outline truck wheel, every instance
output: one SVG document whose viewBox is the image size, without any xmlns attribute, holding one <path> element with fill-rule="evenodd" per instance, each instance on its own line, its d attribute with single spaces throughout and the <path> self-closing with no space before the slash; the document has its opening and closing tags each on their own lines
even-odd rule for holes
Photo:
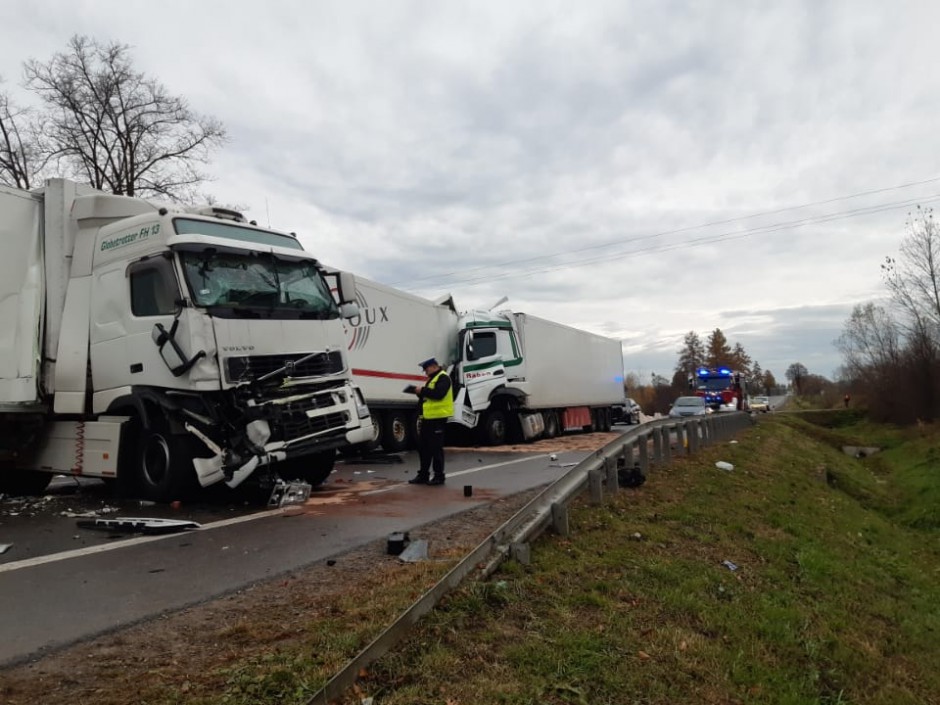
<svg viewBox="0 0 940 705">
<path fill-rule="evenodd" d="M 610 413 L 610 409 L 602 409 L 599 411 L 602 421 L 602 431 L 606 432 L 610 432 L 612 429 L 612 422 Z"/>
<path fill-rule="evenodd" d="M 383 448 L 390 453 L 394 453 L 404 451 L 408 446 L 410 441 L 409 436 L 409 430 L 410 428 L 408 416 L 405 412 L 397 411 L 389 411 L 384 416 L 381 434 L 381 443 Z"/>
<path fill-rule="evenodd" d="M 486 445 L 495 446 L 505 444 L 507 436 L 507 425 L 505 413 L 499 410 L 491 410 L 485 416 L 481 429 L 483 440 Z"/>
<path fill-rule="evenodd" d="M 38 495 L 44 492 L 53 477 L 53 473 L 17 469 L 11 464 L 4 463 L 0 468 L 0 493 L 14 496 L 31 495 Z"/>
<path fill-rule="evenodd" d="M 135 493 L 147 500 L 161 502 L 171 501 L 180 498 L 195 487 L 196 477 L 192 462 L 191 448 L 187 438 L 172 434 L 165 423 L 155 423 L 152 428 L 146 429 L 140 428 L 137 435 L 138 440 L 132 473 Z"/>
<path fill-rule="evenodd" d="M 288 459 L 277 463 L 274 467 L 281 478 L 285 480 L 299 480 L 307 483 L 315 487 L 323 484 L 333 471 L 336 457 L 335 451 L 333 449 Z"/>
<path fill-rule="evenodd" d="M 543 412 L 545 429 L 544 434 L 545 438 L 554 438 L 558 436 L 559 432 L 559 423 L 557 414 L 553 411 Z"/>
</svg>

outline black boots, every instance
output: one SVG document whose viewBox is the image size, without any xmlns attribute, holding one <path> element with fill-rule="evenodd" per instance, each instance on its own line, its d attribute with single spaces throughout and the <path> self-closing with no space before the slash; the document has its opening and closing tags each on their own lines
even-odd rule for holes
<svg viewBox="0 0 940 705">
<path fill-rule="evenodd" d="M 436 475 L 430 479 L 427 475 L 419 475 L 409 480 L 408 483 L 418 485 L 422 484 L 431 485 L 441 485 L 445 484 L 445 477 L 442 475 Z"/>
</svg>

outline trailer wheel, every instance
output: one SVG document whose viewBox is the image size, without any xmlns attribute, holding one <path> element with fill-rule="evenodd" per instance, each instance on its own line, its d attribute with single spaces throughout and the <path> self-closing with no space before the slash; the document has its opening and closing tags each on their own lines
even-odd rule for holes
<svg viewBox="0 0 940 705">
<path fill-rule="evenodd" d="M 603 432 L 607 432 L 611 431 L 612 427 L 612 422 L 610 414 L 610 410 L 605 408 L 599 410 L 599 414 L 601 422 L 601 429 Z"/>
<path fill-rule="evenodd" d="M 285 480 L 298 480 L 306 482 L 315 487 L 321 485 L 328 479 L 334 468 L 336 455 L 333 449 L 287 459 L 278 463 L 274 467 L 280 477 Z"/>
<path fill-rule="evenodd" d="M 0 493 L 14 496 L 31 495 L 37 495 L 43 493 L 53 478 L 53 473 L 16 469 L 12 463 L 3 463 L 0 467 Z"/>
<path fill-rule="evenodd" d="M 507 425 L 505 413 L 499 410 L 492 410 L 486 413 L 481 430 L 483 435 L 483 440 L 487 445 L 494 446 L 505 444 L 507 436 Z"/>
<path fill-rule="evenodd" d="M 549 439 L 557 437 L 559 434 L 559 423 L 557 414 L 553 411 L 549 411 L 543 412 L 545 430 L 544 431 L 544 437 Z"/>
<path fill-rule="evenodd" d="M 410 441 L 409 434 L 410 427 L 408 414 L 400 411 L 389 411 L 384 416 L 381 434 L 381 443 L 383 448 L 387 451 L 392 453 L 404 451 L 408 446 Z"/>
<path fill-rule="evenodd" d="M 155 420 L 153 426 L 147 430 L 138 426 L 137 435 L 138 440 L 132 473 L 135 493 L 147 500 L 163 502 L 179 499 L 195 487 L 196 479 L 195 471 L 192 465 L 192 453 L 187 438 L 172 434 L 165 422 Z"/>
</svg>

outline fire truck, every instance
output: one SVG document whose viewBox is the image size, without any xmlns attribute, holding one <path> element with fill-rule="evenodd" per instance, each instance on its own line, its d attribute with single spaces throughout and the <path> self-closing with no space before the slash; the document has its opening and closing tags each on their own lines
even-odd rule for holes
<svg viewBox="0 0 940 705">
<path fill-rule="evenodd" d="M 689 375 L 689 386 L 696 396 L 700 396 L 704 398 L 706 405 L 716 411 L 746 410 L 746 404 L 745 375 L 723 365 L 715 368 L 701 367 L 697 368 L 694 373 Z"/>
</svg>

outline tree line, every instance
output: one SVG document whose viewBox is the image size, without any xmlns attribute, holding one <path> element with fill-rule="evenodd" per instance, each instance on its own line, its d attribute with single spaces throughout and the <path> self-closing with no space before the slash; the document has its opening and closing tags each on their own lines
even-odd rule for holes
<svg viewBox="0 0 940 705">
<path fill-rule="evenodd" d="M 905 234 L 896 257 L 888 256 L 881 266 L 881 275 L 888 294 L 884 300 L 855 305 L 836 343 L 843 355 L 844 362 L 840 372 L 840 381 L 851 394 L 866 406 L 873 419 L 902 424 L 935 420 L 940 414 L 940 236 L 932 209 L 919 207 L 905 220 Z"/>
<path fill-rule="evenodd" d="M 24 61 L 22 87 L 34 96 L 35 105 L 25 106 L 15 100 L 0 82 L 0 183 L 25 190 L 41 186 L 45 177 L 62 176 L 88 184 L 97 189 L 128 196 L 161 196 L 182 202 L 203 198 L 198 189 L 208 178 L 199 168 L 207 162 L 210 154 L 226 142 L 226 131 L 220 120 L 195 113 L 184 98 L 172 95 L 162 83 L 134 68 L 129 46 L 77 35 L 72 37 L 65 51 L 59 52 L 46 61 L 31 59 Z"/>
</svg>

